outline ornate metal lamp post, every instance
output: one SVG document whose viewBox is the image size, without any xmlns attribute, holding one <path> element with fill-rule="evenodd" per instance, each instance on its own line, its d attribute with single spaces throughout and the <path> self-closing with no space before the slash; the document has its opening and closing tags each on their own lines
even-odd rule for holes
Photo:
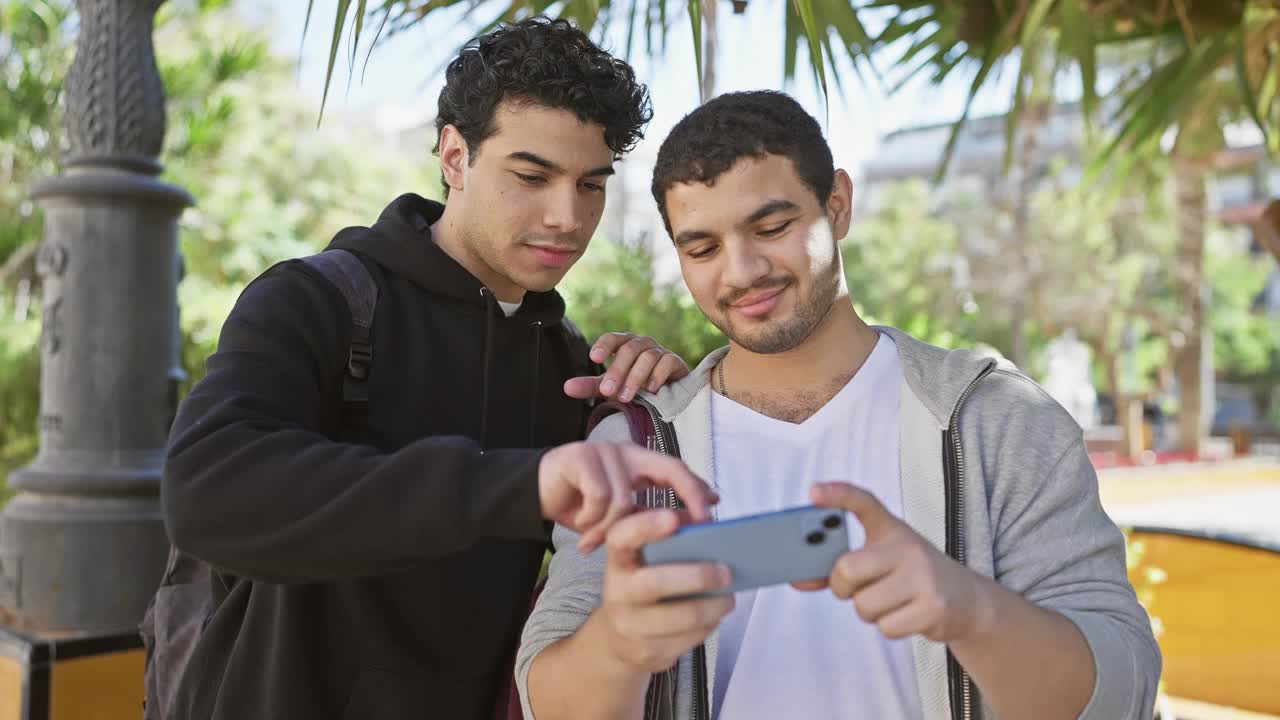
<svg viewBox="0 0 1280 720">
<path fill-rule="evenodd" d="M 0 622 L 27 636 L 132 634 L 163 569 L 167 548 L 158 508 L 158 486 L 165 442 L 181 375 L 176 290 L 179 273 L 177 217 L 193 200 L 183 189 L 157 180 L 165 123 L 164 94 L 151 43 L 154 17 L 163 0 L 79 0 L 80 22 L 76 56 L 65 85 L 68 150 L 63 175 L 38 183 L 31 192 L 45 210 L 46 229 L 37 264 L 43 279 L 43 310 L 40 451 L 32 464 L 15 472 L 9 480 L 19 492 L 5 509 L 0 552 Z"/>
</svg>

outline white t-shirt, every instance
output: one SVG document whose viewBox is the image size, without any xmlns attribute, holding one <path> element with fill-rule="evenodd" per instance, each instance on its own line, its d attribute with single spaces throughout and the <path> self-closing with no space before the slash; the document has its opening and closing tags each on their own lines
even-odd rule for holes
<svg viewBox="0 0 1280 720">
<path fill-rule="evenodd" d="M 511 303 L 501 301 L 497 301 L 503 312 L 506 317 L 510 317 L 514 315 L 522 305 L 522 301 L 519 302 Z"/>
<path fill-rule="evenodd" d="M 782 585 L 737 593 L 735 609 L 721 622 L 714 679 L 713 718 L 720 720 L 767 718 L 917 720 L 921 717 L 910 640 L 887 640 L 875 626 L 860 620 L 851 601 L 841 601 L 828 591 L 804 592 Z M 869 490 L 896 516 L 903 515 L 898 459 L 898 419 L 902 370 L 895 343 L 883 334 L 868 359 L 852 380 L 815 414 L 800 425 L 770 418 L 714 393 L 712 405 L 715 469 L 721 497 L 717 517 L 724 519 L 809 504 L 808 487 L 820 481 L 843 480 Z M 860 525 L 850 513 L 847 524 L 851 547 L 860 547 L 865 540 Z"/>
</svg>

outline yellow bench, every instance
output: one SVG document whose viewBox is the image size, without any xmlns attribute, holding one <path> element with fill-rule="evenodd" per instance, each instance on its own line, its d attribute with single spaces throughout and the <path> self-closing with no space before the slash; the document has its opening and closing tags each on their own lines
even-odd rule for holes
<svg viewBox="0 0 1280 720">
<path fill-rule="evenodd" d="M 1280 548 L 1248 538 L 1152 527 L 1135 527 L 1128 533 L 1139 555 L 1130 568 L 1130 577 L 1156 623 L 1164 661 L 1163 679 L 1167 695 L 1280 716 Z"/>
<path fill-rule="evenodd" d="M 0 626 L 0 720 L 134 720 L 142 718 L 144 655 L 140 638 L 136 633 L 97 636 L 45 637 L 17 632 Z"/>
</svg>

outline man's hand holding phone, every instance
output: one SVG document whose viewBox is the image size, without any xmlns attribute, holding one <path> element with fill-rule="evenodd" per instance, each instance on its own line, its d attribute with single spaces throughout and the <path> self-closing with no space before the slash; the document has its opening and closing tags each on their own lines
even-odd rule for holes
<svg viewBox="0 0 1280 720">
<path fill-rule="evenodd" d="M 729 587 L 731 578 L 728 567 L 714 563 L 694 563 L 645 566 L 641 552 L 644 545 L 672 535 L 686 518 L 672 510 L 653 510 L 636 513 L 620 520 L 609 530 L 607 538 L 607 564 L 601 608 L 592 618 L 599 623 L 611 656 L 632 672 L 654 673 L 671 667 L 679 657 L 705 640 L 735 605 L 732 595 L 673 600 L 663 598 L 698 595 Z"/>
<path fill-rule="evenodd" d="M 688 527 L 685 557 L 718 557 L 751 543 L 740 537 L 725 548 L 731 533 L 754 532 L 768 537 L 771 551 L 738 558 L 747 577 L 787 574 L 809 578 L 814 567 L 830 568 L 829 578 L 792 582 L 794 588 L 810 591 L 828 588 L 839 598 L 853 600 L 857 613 L 891 639 L 921 635 L 938 642 L 955 642 L 987 631 L 993 621 L 984 597 L 984 579 L 946 556 L 878 502 L 872 494 L 846 483 L 824 483 L 812 487 L 811 498 L 817 507 L 847 510 L 858 519 L 866 535 L 863 547 L 836 555 L 829 553 L 847 545 L 842 525 L 825 511 L 819 513 L 799 508 L 729 522 Z M 608 556 L 601 609 L 591 620 L 620 668 L 633 673 L 653 673 L 667 668 L 711 634 L 733 607 L 733 594 L 723 594 L 733 583 L 728 565 L 716 562 L 686 562 L 645 563 L 645 545 L 651 553 L 689 521 L 688 515 L 669 510 L 650 510 L 623 517 L 607 531 Z M 814 522 L 822 522 L 821 532 L 831 531 L 836 540 L 815 544 Z M 768 584 L 776 580 L 755 582 L 752 586 Z"/>
<path fill-rule="evenodd" d="M 865 545 L 838 558 L 829 579 L 793 583 L 800 590 L 818 590 L 829 587 L 838 598 L 852 599 L 857 613 L 864 621 L 876 624 L 883 635 L 892 639 L 921 635 L 933 641 L 951 643 L 984 632 L 993 622 L 989 612 L 990 604 L 982 600 L 985 584 L 980 576 L 949 558 L 904 522 L 893 515 L 870 493 L 845 483 L 822 483 L 811 488 L 811 499 L 819 506 L 844 509 L 856 515 L 865 532 Z"/>
</svg>

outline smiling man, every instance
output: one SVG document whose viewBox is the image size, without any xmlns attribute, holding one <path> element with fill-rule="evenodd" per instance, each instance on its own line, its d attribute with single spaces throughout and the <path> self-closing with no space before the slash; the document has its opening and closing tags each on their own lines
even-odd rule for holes
<svg viewBox="0 0 1280 720">
<path fill-rule="evenodd" d="M 631 508 L 632 490 L 641 480 L 669 485 L 705 511 L 710 492 L 676 460 L 629 445 L 583 444 L 587 410 L 584 400 L 598 385 L 603 393 L 625 395 L 688 373 L 682 362 L 647 339 L 606 335 L 590 353 L 564 318 L 565 305 L 553 288 L 583 254 L 605 209 L 605 188 L 615 162 L 637 142 L 651 111 L 644 87 L 625 63 L 609 56 L 567 22 L 532 19 L 497 29 L 468 43 L 448 68 L 437 119 L 439 156 L 448 203 L 439 204 L 408 193 L 392 202 L 373 225 L 341 231 L 329 248 L 351 253 L 377 284 L 377 303 L 361 356 L 356 345 L 355 307 L 344 299 L 361 265 L 343 266 L 343 277 L 324 275 L 305 260 L 283 262 L 252 283 L 230 313 L 206 377 L 182 404 L 171 435 L 161 492 L 165 521 L 175 547 L 213 567 L 212 595 L 205 606 L 174 599 L 187 588 L 162 586 L 154 611 L 161 648 L 155 663 L 173 663 L 168 627 L 176 613 L 199 612 L 190 626 L 197 637 L 187 667 L 161 667 L 178 686 L 157 687 L 165 720 L 490 718 L 510 681 L 510 664 L 554 520 L 602 540 L 606 528 Z M 344 390 L 353 376 L 367 393 L 367 401 L 351 406 Z M 592 362 L 616 356 L 602 383 Z"/>
<path fill-rule="evenodd" d="M 733 569 L 709 564 L 643 565 L 640 548 L 675 532 L 679 519 L 670 509 L 637 513 L 612 526 L 605 547 L 587 557 L 560 551 L 525 632 L 517 667 L 528 719 L 660 718 L 666 720 L 785 718 L 964 720 L 975 718 L 1124 720 L 1151 717 L 1161 659 L 1148 618 L 1127 578 L 1123 535 L 1103 511 L 1080 427 L 1026 375 L 965 350 L 944 351 L 890 328 L 872 328 L 857 315 L 838 248 L 851 223 L 850 176 L 835 167 L 821 128 L 793 99 L 776 92 L 721 95 L 685 117 L 662 144 L 654 171 L 653 195 L 678 249 L 683 278 L 700 309 L 731 340 L 686 378 L 645 397 L 672 426 L 686 463 L 720 493 L 717 518 L 728 519 L 812 503 L 848 511 L 851 546 L 826 578 L 723 596 L 699 596 L 728 586 Z M 593 441 L 626 439 L 626 422 L 613 415 L 592 432 Z M 574 547 L 577 534 L 557 527 L 556 546 Z"/>
</svg>

